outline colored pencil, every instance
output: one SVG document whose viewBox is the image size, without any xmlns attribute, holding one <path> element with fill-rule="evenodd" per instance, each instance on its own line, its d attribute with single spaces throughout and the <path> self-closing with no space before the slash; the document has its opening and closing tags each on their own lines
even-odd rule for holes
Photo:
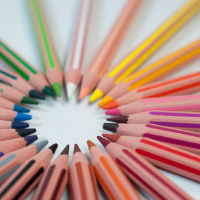
<svg viewBox="0 0 200 200">
<path fill-rule="evenodd" d="M 68 98 L 71 98 L 72 94 L 73 94 L 80 83 L 82 75 L 81 76 L 81 71 L 83 63 L 84 52 L 88 25 L 90 14 L 91 12 L 92 0 L 80 0 L 78 3 L 77 7 L 76 16 L 74 22 L 74 30 L 72 31 L 71 42 L 69 50 L 69 55 L 65 64 L 65 69 L 64 76 L 66 89 Z"/>
<path fill-rule="evenodd" d="M 71 196 L 73 200 L 83 200 L 87 199 L 98 200 L 99 198 L 98 194 L 97 185 L 95 177 L 93 170 L 91 166 L 85 157 L 82 153 L 78 145 L 76 143 L 74 146 L 74 152 L 70 166 L 69 171 L 69 184 Z"/>
<path fill-rule="evenodd" d="M 11 121 L 20 121 L 31 120 L 32 118 L 32 116 L 31 115 L 23 114 L 22 113 L 9 110 L 2 108 L 0 108 L 0 120 Z"/>
<path fill-rule="evenodd" d="M 152 98 L 166 96 L 183 95 L 195 93 L 200 91 L 200 72 L 196 72 L 185 76 L 183 76 L 176 78 L 157 82 L 145 85 L 138 88 L 120 97 L 108 104 L 102 107 L 104 109 L 110 109 L 123 105 L 146 98 Z"/>
<path fill-rule="evenodd" d="M 123 9 L 120 15 L 110 32 L 97 52 L 89 66 L 85 72 L 81 83 L 81 88 L 79 96 L 79 100 L 81 100 L 87 95 L 95 88 L 99 81 L 106 71 L 110 64 L 123 38 L 128 28 L 142 1 L 140 0 L 129 0 Z"/>
<path fill-rule="evenodd" d="M 29 124 L 28 123 L 16 122 L 8 121 L 0 120 L 0 129 L 21 129 L 29 127 Z"/>
<path fill-rule="evenodd" d="M 13 102 L 10 101 L 0 97 L 0 108 L 2 108 L 18 112 L 22 112 L 29 113 L 30 111 L 30 110 L 26 108 L 13 103 Z"/>
<path fill-rule="evenodd" d="M 25 137 L 31 134 L 36 132 L 36 129 L 34 128 L 30 128 L 32 129 L 0 129 L 0 142 L 2 141 L 9 140 L 17 138 Z"/>
<path fill-rule="evenodd" d="M 1 184 L 11 175 L 28 159 L 32 157 L 41 151 L 48 143 L 47 139 L 42 141 L 24 148 L 18 150 L 11 153 L 9 153 L 4 156 L 0 158 L 0 184 Z"/>
<path fill-rule="evenodd" d="M 165 176 L 157 169 L 134 151 L 128 148 L 126 148 L 120 145 L 113 142 L 111 142 L 99 136 L 97 137 L 104 147 L 109 154 L 115 159 L 118 164 L 131 180 L 133 181 L 148 193 L 153 199 L 158 200 L 164 199 L 169 200 L 175 199 L 178 200 L 185 200 L 194 199 L 191 197 L 185 192 Z"/>
<path fill-rule="evenodd" d="M 167 144 L 175 146 L 175 147 L 183 149 L 194 153 L 200 154 L 200 133 L 193 132 L 189 131 L 187 131 L 171 128 L 155 125 L 149 124 L 145 125 L 141 124 L 121 124 L 109 123 L 105 123 L 103 126 L 104 129 L 107 130 L 114 132 L 120 135 L 129 136 L 148 138 L 162 142 L 166 143 Z M 108 136 L 104 136 L 108 134 L 103 134 L 103 136 L 109 139 Z"/>
<path fill-rule="evenodd" d="M 22 138 L 18 138 L 10 140 L 2 141 L 0 143 L 0 157 L 6 154 L 17 150 L 27 146 L 29 145 L 38 139 L 39 138 L 35 135 L 31 135 L 33 136 L 29 136 Z"/>
<path fill-rule="evenodd" d="M 37 37 L 38 50 L 39 50 L 44 73 L 47 79 L 57 96 L 59 97 L 61 96 L 61 92 L 63 81 L 63 73 L 56 54 L 50 34 L 47 24 L 43 7 L 41 1 L 35 0 L 29 0 L 28 2 L 32 19 Z"/>
<path fill-rule="evenodd" d="M 10 86 L 3 83 L 0 83 L 0 97 L 4 98 L 15 103 L 19 104 L 23 103 L 21 104 L 39 104 L 38 102 L 28 97 L 24 94 Z"/>
<path fill-rule="evenodd" d="M 91 160 L 95 174 L 99 181 L 102 187 L 107 195 L 109 199 L 124 200 L 132 199 L 136 200 L 137 199 L 139 200 L 140 198 L 133 186 L 122 171 L 118 166 L 117 164 L 110 155 L 109 155 L 104 151 L 98 147 L 92 142 L 89 139 L 87 142 L 89 148 Z"/>
<path fill-rule="evenodd" d="M 34 195 L 33 200 L 42 200 L 42 199 L 46 200 L 50 199 L 55 200 L 60 200 L 65 189 L 68 181 L 68 162 L 69 158 L 68 154 L 69 150 L 69 145 L 67 145 L 61 153 L 48 167 L 45 171 L 44 175 L 43 175 L 41 180 Z"/>
<path fill-rule="evenodd" d="M 152 124 L 170 127 L 175 128 L 188 130 L 195 131 L 200 131 L 200 113 L 186 112 L 177 112 L 159 111 L 155 111 L 151 110 L 153 111 L 144 112 L 127 116 L 117 117 L 113 118 L 109 118 L 106 120 L 119 123 L 136 124 Z"/>
<path fill-rule="evenodd" d="M 42 73 L 40 72 L 29 63 L 6 44 L 1 40 L 0 43 L 0 60 L 1 60 L 10 68 L 14 70 L 23 78 L 29 83 L 38 91 L 41 93 L 43 93 L 49 95 L 53 97 L 55 96 L 48 83 L 46 79 Z"/>
<path fill-rule="evenodd" d="M 34 97 L 32 98 L 37 98 L 43 100 L 45 99 L 45 97 L 39 93 L 26 81 L 16 73 L 15 72 L 11 72 L 1 67 L 0 68 L 0 81 L 6 83 L 14 88 L 19 91 L 23 93 L 27 96 Z"/>
<path fill-rule="evenodd" d="M 16 199 L 24 199 L 33 188 L 37 185 L 41 178 L 45 170 L 48 166 L 58 145 L 54 144 L 48 148 L 38 154 L 27 160 L 7 179 L 1 187 L 0 190 L 0 196 L 1 200 Z"/>
<path fill-rule="evenodd" d="M 200 99 L 200 95 L 187 95 L 183 96 L 176 96 L 168 97 L 152 98 L 140 100 L 132 103 L 121 106 L 117 108 L 112 109 L 105 112 L 108 115 L 125 116 L 123 115 L 135 114 L 141 112 L 143 112 L 153 110 L 175 111 L 196 111 L 200 110 L 200 105 L 199 103 Z"/>
<path fill-rule="evenodd" d="M 116 143 L 131 149 L 135 151 L 142 156 L 148 161 L 154 165 L 158 167 L 182 176 L 195 181 L 200 182 L 200 156 L 192 153 L 160 142 L 150 139 L 130 136 L 126 136 L 126 138 L 119 138 L 119 139 L 112 137 L 112 141 Z"/>
<path fill-rule="evenodd" d="M 108 92 L 103 92 L 103 95 L 104 94 L 108 93 L 106 97 L 105 98 L 99 105 L 105 104 L 104 101 L 106 99 L 110 98 L 115 99 L 143 85 L 153 81 L 160 80 L 164 77 L 168 76 L 173 73 L 181 69 L 194 61 L 199 58 L 200 58 L 200 39 L 199 39 L 171 54 L 152 64 L 140 71 L 135 73 L 124 80 L 118 84 L 117 83 L 115 84 L 116 79 L 124 72 L 119 72 L 118 75 L 111 78 L 108 73 L 107 78 L 107 82 L 106 80 L 102 80 L 102 84 L 103 88 L 108 88 L 108 89 L 104 89 Z M 113 84 L 109 84 L 108 80 L 111 79 L 113 78 Z M 113 90 L 109 92 L 109 88 Z"/>
</svg>

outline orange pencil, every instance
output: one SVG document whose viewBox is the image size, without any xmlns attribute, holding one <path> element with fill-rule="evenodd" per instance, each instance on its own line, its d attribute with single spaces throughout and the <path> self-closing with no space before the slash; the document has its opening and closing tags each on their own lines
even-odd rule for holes
<svg viewBox="0 0 200 200">
<path fill-rule="evenodd" d="M 131 149 L 135 151 L 142 156 L 148 161 L 154 165 L 158 167 L 182 176 L 193 180 L 199 182 L 200 182 L 200 156 L 178 148 L 150 139 L 146 138 L 145 139 L 140 137 L 127 136 L 122 138 L 117 138 L 119 137 L 113 135 L 111 139 L 111 136 L 108 138 L 113 140 L 111 141 L 116 142 L 116 143 Z"/>
<path fill-rule="evenodd" d="M 9 140 L 17 138 L 25 137 L 31 134 L 36 132 L 36 129 L 35 128 L 31 128 L 29 129 L 0 129 L 0 142 L 2 141 Z"/>
<path fill-rule="evenodd" d="M 81 85 L 81 91 L 80 89 L 79 99 L 81 100 L 87 95 L 95 88 L 99 81 L 106 71 L 112 60 L 125 34 L 137 10 L 142 1 L 143 0 L 129 0 L 118 19 L 105 40 L 96 54 L 93 59 L 85 73 L 84 73 Z"/>
<path fill-rule="evenodd" d="M 31 158 L 27 160 L 9 177 L 3 184 L 0 189 L 0 199 L 3 200 L 10 200 L 12 199 L 23 200 L 36 185 L 37 185 L 41 178 L 45 170 L 48 166 L 56 150 L 58 145 L 57 144 L 53 144 L 53 145 Z"/>
<path fill-rule="evenodd" d="M 44 175 L 43 175 L 41 180 L 38 186 L 34 195 L 33 200 L 51 200 L 60 200 L 65 189 L 68 181 L 68 165 L 69 155 L 68 157 L 69 149 L 69 145 L 67 145 L 61 153 L 48 167 L 45 171 Z"/>
<path fill-rule="evenodd" d="M 70 166 L 69 171 L 69 184 L 70 188 L 71 196 L 73 200 L 83 200 L 88 199 L 97 200 L 99 199 L 98 194 L 97 185 L 95 177 L 93 170 L 91 166 L 85 157 L 82 153 L 78 145 L 76 143 L 74 146 L 74 152 Z"/>
<path fill-rule="evenodd" d="M 142 188 L 156 200 L 162 200 L 160 199 L 170 200 L 174 199 L 179 200 L 185 200 L 194 199 L 191 197 L 171 181 L 152 165 L 132 150 L 130 149 L 109 141 L 99 136 L 97 137 L 104 147 L 108 153 L 112 156 L 127 175 L 132 180 Z"/>
<path fill-rule="evenodd" d="M 2 141 L 0 143 L 0 157 L 6 154 L 17 150 L 27 146 L 36 141 L 39 138 L 35 135 L 31 135 L 33 136 L 29 136 L 22 138 L 18 138 L 10 140 Z"/>
<path fill-rule="evenodd" d="M 92 142 L 89 139 L 87 142 L 89 148 L 91 160 L 93 167 L 95 173 L 102 187 L 107 195 L 109 199 L 124 200 L 132 200 L 132 199 L 136 200 L 140 200 L 140 198 L 133 186 L 122 171 L 118 166 L 117 164 L 110 155 L 109 155 L 104 151 L 98 147 Z"/>
<path fill-rule="evenodd" d="M 3 83 L 0 83 L 0 97 L 4 98 L 15 103 L 19 104 L 23 103 L 22 104 L 26 103 L 24 104 L 38 104 L 38 102 L 28 97 L 24 94 L 20 92 L 12 87 Z"/>
<path fill-rule="evenodd" d="M 195 93 L 200 91 L 200 72 L 196 72 L 185 76 L 183 76 L 176 78 L 157 82 L 149 84 L 146 85 L 138 88 L 118 98 L 114 101 L 102 107 L 104 109 L 110 109 L 123 105 L 146 98 L 152 98 L 166 96 L 183 95 Z"/>
<path fill-rule="evenodd" d="M 29 127 L 29 124 L 27 123 L 16 122 L 8 121 L 0 120 L 0 129 L 21 129 Z"/>
<path fill-rule="evenodd" d="M 42 141 L 24 148 L 18 150 L 7 154 L 0 158 L 0 185 L 11 175 L 28 159 L 32 157 L 41 151 L 48 143 L 47 139 Z"/>
</svg>

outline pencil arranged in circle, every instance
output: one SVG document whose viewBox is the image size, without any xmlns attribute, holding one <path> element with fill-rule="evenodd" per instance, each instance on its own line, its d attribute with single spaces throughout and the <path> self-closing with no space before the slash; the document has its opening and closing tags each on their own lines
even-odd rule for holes
<svg viewBox="0 0 200 200">
<path fill-rule="evenodd" d="M 42 141 L 37 143 L 21 149 L 15 151 L 7 154 L 0 158 L 0 185 L 10 176 L 28 159 L 32 157 L 38 153 L 48 144 L 48 140 L 44 140 Z"/>
<path fill-rule="evenodd" d="M 19 55 L 4 42 L 1 39 L 0 44 L 0 60 L 4 62 L 8 67 L 14 70 L 23 78 L 29 83 L 38 91 L 41 93 L 43 93 L 49 95 L 53 97 L 55 96 L 48 83 L 44 75 L 35 68 L 23 58 Z"/>
<path fill-rule="evenodd" d="M 0 81 L 1 81 L 8 84 L 19 91 L 23 93 L 27 96 L 29 96 L 33 98 L 37 98 L 38 99 L 43 100 L 46 98 L 38 92 L 26 81 L 16 73 L 15 72 L 11 72 L 7 70 L 3 69 L 5 68 L 0 67 Z"/>
<path fill-rule="evenodd" d="M 176 96 L 168 97 L 152 98 L 140 100 L 132 103 L 121 106 L 117 108 L 112 109 L 105 112 L 107 116 L 108 115 L 122 116 L 132 114 L 149 111 L 152 110 L 174 111 L 196 111 L 200 110 L 200 105 L 199 103 L 200 99 L 200 95 L 186 95 L 184 96 Z"/>
<path fill-rule="evenodd" d="M 25 114 L 18 112 L 13 111 L 2 108 L 0 108 L 0 120 L 11 121 L 20 121 L 31 120 L 32 118 L 32 116 L 30 115 Z"/>
<path fill-rule="evenodd" d="M 30 111 L 30 110 L 24 107 L 18 105 L 6 99 L 0 97 L 0 108 L 2 108 L 18 112 L 22 112 L 29 113 Z"/>
<path fill-rule="evenodd" d="M 4 98 L 15 103 L 20 104 L 37 104 L 35 105 L 39 104 L 38 102 L 28 97 L 24 94 L 10 86 L 5 84 L 6 83 L 0 83 L 0 97 Z"/>
<path fill-rule="evenodd" d="M 43 7 L 41 1 L 35 0 L 29 0 L 28 2 L 32 19 L 34 26 L 34 30 L 36 31 L 37 37 L 38 51 L 39 49 L 43 70 L 43 71 L 47 79 L 57 96 L 59 97 L 61 96 L 61 92 L 63 81 L 63 73 L 56 54 L 50 34 L 44 12 Z"/>
<path fill-rule="evenodd" d="M 161 111 L 157 111 L 151 110 L 151 111 L 125 116 L 112 118 L 108 118 L 107 120 L 119 123 L 136 124 L 153 124 L 158 125 L 175 128 L 188 130 L 195 131 L 200 131 L 200 113 L 188 112 L 179 112 Z"/>
<path fill-rule="evenodd" d="M 67 56 L 67 60 L 65 64 L 65 68 L 64 77 L 67 94 L 68 98 L 72 98 L 71 97 L 80 83 L 82 75 L 81 69 L 82 70 L 83 61 L 85 46 L 87 34 L 88 24 L 90 16 L 92 3 L 92 0 L 80 0 L 78 3 L 76 12 L 76 16 L 74 22 L 74 29 L 71 34 L 71 42 L 69 50 L 69 56 Z"/>
<path fill-rule="evenodd" d="M 28 123 L 16 122 L 8 121 L 0 120 L 0 129 L 21 129 L 29 127 L 29 124 Z"/>
<path fill-rule="evenodd" d="M 141 99 L 148 98 L 152 98 L 166 96 L 183 95 L 195 93 L 200 91 L 200 72 L 196 72 L 194 73 L 176 78 L 171 79 L 157 82 L 145 85 L 131 91 L 108 104 L 102 107 L 104 109 L 110 109 L 130 103 Z"/>
<path fill-rule="evenodd" d="M 104 41 L 89 65 L 89 66 L 85 72 L 82 79 L 80 92 L 79 96 L 79 100 L 81 100 L 93 90 L 96 86 L 106 71 L 110 64 L 128 28 L 141 3 L 143 1 L 139 0 L 129 0 L 123 9 L 119 17 L 116 21 L 114 25 Z"/>
<path fill-rule="evenodd" d="M 177 51 L 165 57 L 160 60 L 141 70 L 135 73 L 124 80 L 122 81 L 113 88 L 99 104 L 101 106 L 105 104 L 107 104 L 107 100 L 111 101 L 116 99 L 133 90 L 148 83 L 153 81 L 160 80 L 165 77 L 170 75 L 178 70 L 179 70 L 186 66 L 192 62 L 200 58 L 200 39 L 199 39 Z"/>
<path fill-rule="evenodd" d="M 189 131 L 182 130 L 166 127 L 156 125 L 148 124 L 145 125 L 141 124 L 121 124 L 109 123 L 105 123 L 102 127 L 106 130 L 108 130 L 123 136 L 130 136 L 148 138 L 174 146 L 194 153 L 200 154 L 200 133 Z M 103 134 L 104 137 L 108 138 L 113 136 L 114 135 Z M 120 136 L 115 136 L 118 137 L 122 137 Z"/>
<path fill-rule="evenodd" d="M 58 157 L 48 166 L 43 175 L 41 181 L 40 181 L 33 198 L 33 200 L 40 200 L 44 199 L 45 200 L 49 199 L 56 200 L 60 200 L 65 189 L 68 181 L 68 165 L 69 155 L 68 157 L 69 149 L 69 145 L 67 145 Z"/>
<path fill-rule="evenodd" d="M 123 138 L 116 139 L 112 138 L 112 141 L 116 143 L 131 149 L 135 151 L 142 156 L 148 161 L 154 165 L 160 168 L 168 171 L 182 176 L 195 181 L 200 182 L 200 156 L 184 150 L 150 139 L 130 136 L 126 136 L 126 138 L 121 139 Z"/>
<path fill-rule="evenodd" d="M 109 154 L 115 159 L 118 164 L 131 180 L 133 181 L 148 193 L 153 199 L 157 200 L 164 199 L 169 200 L 174 199 L 185 200 L 194 199 L 191 197 L 185 192 L 165 176 L 157 169 L 134 151 L 128 148 L 122 146 L 113 142 L 111 142 L 99 136 L 97 136 L 97 137 L 104 147 Z"/>
<path fill-rule="evenodd" d="M 139 200 L 140 198 L 135 189 L 131 183 L 117 164 L 110 155 L 109 155 L 104 151 L 98 147 L 92 142 L 89 139 L 87 142 L 90 153 L 91 160 L 95 174 L 109 199 L 118 199 L 122 200 L 133 199 L 137 199 Z"/>
<path fill-rule="evenodd" d="M 44 150 L 38 154 L 27 160 L 4 182 L 0 189 L 0 196 L 1 200 L 16 199 L 24 199 L 35 186 L 37 185 L 41 178 L 45 170 L 48 166 L 56 150 L 58 145 L 56 144 L 55 144 Z"/>
<path fill-rule="evenodd" d="M 69 184 L 71 196 L 73 200 L 82 200 L 89 199 L 98 200 L 99 198 L 98 194 L 97 185 L 95 177 L 93 170 L 91 166 L 85 157 L 82 153 L 78 145 L 76 143 L 74 146 L 74 152 L 70 166 L 69 171 Z"/>
<path fill-rule="evenodd" d="M 0 143 L 0 157 L 6 154 L 17 150 L 25 147 L 36 141 L 39 138 L 35 135 L 31 135 L 33 136 L 29 136 L 22 138 L 18 138 L 10 140 L 2 141 Z"/>
<path fill-rule="evenodd" d="M 36 129 L 35 128 L 31 128 L 29 129 L 0 129 L 0 142 L 2 141 L 9 140 L 17 138 L 25 137 L 31 134 L 36 132 Z"/>
</svg>

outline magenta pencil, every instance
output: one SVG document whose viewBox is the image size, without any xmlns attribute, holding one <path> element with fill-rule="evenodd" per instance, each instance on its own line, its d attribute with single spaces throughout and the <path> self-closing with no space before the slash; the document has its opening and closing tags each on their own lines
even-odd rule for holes
<svg viewBox="0 0 200 200">
<path fill-rule="evenodd" d="M 200 103 L 199 105 L 200 99 L 200 95 L 186 95 L 184 96 L 176 96 L 168 97 L 152 98 L 140 100 L 132 103 L 121 106 L 117 108 L 112 109 L 105 112 L 106 115 L 122 116 L 132 114 L 153 110 L 175 111 L 199 111 L 200 109 Z"/>
<path fill-rule="evenodd" d="M 147 192 L 153 199 L 158 200 L 164 199 L 167 200 L 185 200 L 194 199 L 191 197 L 185 192 L 165 176 L 157 169 L 152 165 L 131 149 L 122 146 L 113 142 L 111 142 L 99 136 L 97 137 L 104 147 L 109 154 L 115 159 L 118 164 L 131 180 L 133 181 Z"/>
</svg>

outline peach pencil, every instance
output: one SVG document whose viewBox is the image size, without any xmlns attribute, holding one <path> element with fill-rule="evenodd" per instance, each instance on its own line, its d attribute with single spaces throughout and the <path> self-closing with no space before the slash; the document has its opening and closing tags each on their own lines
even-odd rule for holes
<svg viewBox="0 0 200 200">
<path fill-rule="evenodd" d="M 98 194 L 97 185 L 95 177 L 93 170 L 91 166 L 85 157 L 82 153 L 78 145 L 76 143 L 74 146 L 74 152 L 70 166 L 69 171 L 69 184 L 71 196 L 73 200 L 83 200 L 87 199 L 98 200 L 99 198 Z"/>
<path fill-rule="evenodd" d="M 120 15 L 110 32 L 97 52 L 89 66 L 85 72 L 81 83 L 81 88 L 79 96 L 80 101 L 81 100 L 87 95 L 95 88 L 99 81 L 106 71 L 110 64 L 123 38 L 130 24 L 140 5 L 142 1 L 140 0 L 129 0 L 123 9 Z"/>
<path fill-rule="evenodd" d="M 0 83 L 0 97 L 1 97 L 8 100 L 18 104 L 38 104 L 38 102 L 28 97 L 24 94 L 10 86 L 3 83 Z"/>
<path fill-rule="evenodd" d="M 130 199 L 139 200 L 140 198 L 135 189 L 123 172 L 118 166 L 117 164 L 110 155 L 109 155 L 104 151 L 98 147 L 92 142 L 89 139 L 87 142 L 89 148 L 91 160 L 95 174 L 99 181 L 106 194 L 110 200 L 112 199 L 121 200 L 126 200 Z"/>
<path fill-rule="evenodd" d="M 75 20 L 74 30 L 72 32 L 71 42 L 69 50 L 69 55 L 65 64 L 65 68 L 64 77 L 67 94 L 68 98 L 70 98 L 75 91 L 79 84 L 81 80 L 82 74 L 81 76 L 81 71 L 83 63 L 84 52 L 86 39 L 87 35 L 88 24 L 90 16 L 92 3 L 92 0 L 80 0 L 78 3 Z"/>
<path fill-rule="evenodd" d="M 69 145 L 67 145 L 61 153 L 48 167 L 45 171 L 39 184 L 34 195 L 33 200 L 56 200 L 60 200 L 65 189 L 68 181 L 68 165 L 69 155 L 68 157 L 69 149 Z"/>
<path fill-rule="evenodd" d="M 48 166 L 56 150 L 58 145 L 54 144 L 48 148 L 44 150 L 38 154 L 27 160 L 6 180 L 3 184 L 0 189 L 0 196 L 1 200 L 15 199 L 19 200 L 23 200 L 36 185 L 37 185 L 41 178 L 45 170 Z"/>
<path fill-rule="evenodd" d="M 8 67 L 14 70 L 24 79 L 29 83 L 38 91 L 41 93 L 42 93 L 55 97 L 54 93 L 53 92 L 50 88 L 48 83 L 43 74 L 35 68 L 23 58 L 19 55 L 11 48 L 1 40 L 0 43 L 0 60 L 4 62 Z"/>
<path fill-rule="evenodd" d="M 21 129 L 29 127 L 29 124 L 28 123 L 16 122 L 8 121 L 0 120 L 0 129 Z"/>
<path fill-rule="evenodd" d="M 156 125 L 148 124 L 145 125 L 141 124 L 120 124 L 106 123 L 103 125 L 103 129 L 111 131 L 120 135 L 126 136 L 130 136 L 148 138 L 168 144 L 194 153 L 200 154 L 200 133 L 182 130 L 166 127 Z M 104 138 L 106 134 L 103 134 Z M 108 134 L 108 136 L 106 138 L 110 136 Z"/>
<path fill-rule="evenodd" d="M 200 109 L 200 105 L 199 103 L 200 99 L 200 95 L 186 95 L 184 96 L 176 96 L 168 97 L 152 98 L 140 100 L 132 103 L 121 106 L 117 108 L 112 109 L 105 112 L 107 116 L 108 115 L 122 116 L 132 114 L 149 111 L 152 110 L 173 111 L 199 111 Z"/>
<path fill-rule="evenodd" d="M 1 67 L 0 68 L 0 81 L 2 81 L 8 84 L 14 88 L 25 94 L 27 96 L 29 96 L 33 98 L 37 98 L 44 101 L 45 97 L 39 93 L 25 80 L 21 77 L 17 73 L 9 71 Z"/>
<path fill-rule="evenodd" d="M 147 192 L 153 199 L 158 200 L 164 199 L 166 200 L 170 200 L 174 199 L 179 200 L 185 200 L 194 199 L 191 197 L 185 192 L 165 176 L 156 168 L 135 152 L 134 151 L 130 149 L 120 145 L 113 142 L 111 142 L 99 136 L 97 136 L 97 137 L 108 153 L 115 159 L 118 164 L 131 180 L 133 181 Z"/>
<path fill-rule="evenodd" d="M 18 138 L 10 140 L 2 141 L 0 143 L 0 157 L 6 154 L 17 150 L 25 147 L 36 141 L 38 139 L 37 135 L 31 135 L 33 136 L 29 136 L 22 138 Z"/>
<path fill-rule="evenodd" d="M 18 112 L 22 112 L 29 113 L 30 111 L 30 110 L 26 108 L 13 103 L 13 102 L 10 101 L 6 99 L 0 97 L 0 108 L 2 108 Z"/>
<path fill-rule="evenodd" d="M 150 110 L 152 111 L 144 112 L 127 116 L 117 117 L 113 118 L 109 118 L 106 120 L 119 123 L 136 124 L 152 124 L 170 127 L 175 128 L 188 130 L 200 132 L 200 113 L 188 112 L 176 112 L 162 111 L 158 111 Z"/>
<path fill-rule="evenodd" d="M 148 98 L 152 98 L 166 96 L 183 95 L 195 93 L 200 91 L 200 72 L 196 72 L 185 76 L 183 76 L 176 78 L 157 82 L 149 84 L 146 85 L 138 88 L 118 98 L 114 101 L 102 107 L 104 109 L 110 109 L 130 103 L 141 99 Z"/>
<path fill-rule="evenodd" d="M 29 129 L 0 129 L 0 142 L 2 141 L 9 140 L 17 138 L 25 137 L 31 134 L 36 132 L 36 129 L 35 128 L 31 128 Z"/>
<path fill-rule="evenodd" d="M 54 48 L 52 39 L 50 34 L 45 15 L 43 7 L 42 2 L 38 0 L 29 0 L 28 2 L 32 19 L 32 21 L 34 25 L 34 29 L 37 36 L 37 40 L 38 48 L 40 54 L 43 71 L 47 79 L 57 96 L 59 97 L 61 96 L 61 92 L 63 81 L 63 73 Z"/>
<path fill-rule="evenodd" d="M 167 76 L 168 76 L 181 69 L 196 60 L 200 58 L 200 39 L 199 39 L 195 41 L 186 46 L 179 50 L 167 56 L 145 68 L 129 76 L 125 79 L 123 80 L 113 87 L 99 104 L 101 106 L 106 104 L 109 103 L 119 97 L 143 85 L 157 80 L 161 80 Z"/>
<path fill-rule="evenodd" d="M 184 150 L 179 148 L 174 147 L 151 139 L 138 137 L 128 136 L 121 138 L 115 137 L 113 134 L 112 141 L 115 142 L 121 145 L 131 149 L 135 151 L 142 156 L 148 161 L 154 165 L 160 168 L 171 172 L 182 176 L 195 181 L 200 182 L 200 156 Z"/>
<path fill-rule="evenodd" d="M 11 121 L 18 121 L 31 120 L 32 118 L 32 116 L 30 115 L 25 114 L 18 112 L 13 111 L 2 108 L 0 108 L 0 120 Z"/>
<path fill-rule="evenodd" d="M 7 154 L 0 158 L 0 185 L 11 175 L 28 159 L 32 157 L 41 151 L 48 143 L 47 139 L 37 143 L 21 149 L 15 151 Z"/>
</svg>

